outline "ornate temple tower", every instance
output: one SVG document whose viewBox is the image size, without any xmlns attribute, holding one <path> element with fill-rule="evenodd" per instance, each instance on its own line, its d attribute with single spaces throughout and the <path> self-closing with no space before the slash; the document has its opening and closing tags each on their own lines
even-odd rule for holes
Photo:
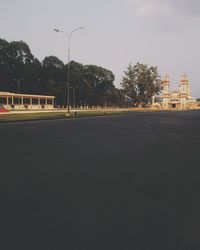
<svg viewBox="0 0 200 250">
<path fill-rule="evenodd" d="M 188 100 L 190 96 L 190 92 L 189 81 L 188 75 L 187 75 L 184 73 L 181 77 L 181 79 L 179 85 L 179 92 L 180 104 L 181 108 L 187 108 L 187 100 Z"/>
<path fill-rule="evenodd" d="M 163 89 L 161 97 L 162 98 L 161 107 L 164 109 L 193 109 L 197 108 L 197 103 L 195 99 L 196 98 L 191 97 L 190 91 L 189 80 L 188 75 L 187 75 L 184 73 L 181 77 L 179 84 L 179 90 L 170 92 L 169 90 L 170 82 L 170 77 L 167 75 L 166 74 L 163 78 L 162 84 L 163 82 Z"/>
<path fill-rule="evenodd" d="M 169 108 L 169 102 L 170 94 L 169 90 L 170 84 L 170 77 L 167 75 L 166 74 L 163 78 L 163 89 L 162 93 L 163 103 L 163 108 L 165 109 Z"/>
</svg>

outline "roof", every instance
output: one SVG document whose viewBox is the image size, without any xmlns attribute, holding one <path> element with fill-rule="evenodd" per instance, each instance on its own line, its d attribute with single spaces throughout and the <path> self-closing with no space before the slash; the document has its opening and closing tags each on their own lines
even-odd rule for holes
<svg viewBox="0 0 200 250">
<path fill-rule="evenodd" d="M 41 98 L 39 99 L 45 98 L 54 99 L 55 97 L 55 96 L 39 95 L 23 94 L 19 94 L 8 92 L 0 92 L 0 97 L 12 97 L 16 98 L 14 97 L 19 98 L 19 97 L 28 98 Z"/>
</svg>

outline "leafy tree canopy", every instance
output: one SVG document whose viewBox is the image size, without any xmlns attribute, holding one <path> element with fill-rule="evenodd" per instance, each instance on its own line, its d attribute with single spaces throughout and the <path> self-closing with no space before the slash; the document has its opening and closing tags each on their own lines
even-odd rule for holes
<svg viewBox="0 0 200 250">
<path fill-rule="evenodd" d="M 62 70 L 64 68 L 64 64 L 60 59 L 55 56 L 47 56 L 49 57 L 45 57 L 42 63 L 43 67 L 43 68 L 47 69 L 51 69 L 49 70 L 53 69 Z"/>
<path fill-rule="evenodd" d="M 113 83 L 115 78 L 113 73 L 109 70 L 105 69 L 105 68 L 94 65 L 84 65 L 83 70 L 83 88 L 88 100 L 95 105 L 100 104 L 98 105 L 103 105 L 105 96 L 104 96 L 107 91 L 112 89 L 115 88 Z"/>
<path fill-rule="evenodd" d="M 148 67 L 148 65 L 137 63 L 136 65 L 132 66 L 132 64 L 130 64 L 125 72 L 124 71 L 125 75 L 122 80 L 121 85 L 125 92 L 127 96 L 128 96 L 133 99 L 133 101 L 137 104 L 142 103 L 146 105 L 151 99 L 153 95 L 157 94 L 161 91 L 162 87 L 162 84 L 159 76 L 157 67 Z"/>
<path fill-rule="evenodd" d="M 6 65 L 8 58 L 8 54 L 7 56 L 8 52 L 9 42 L 8 42 L 5 40 L 0 38 L 0 65 Z"/>
<path fill-rule="evenodd" d="M 138 64 L 134 66 L 130 64 L 125 72 L 121 85 L 123 89 L 117 89 L 114 85 L 115 76 L 112 71 L 96 65 L 85 65 L 71 60 L 70 65 L 70 94 L 70 101 L 75 97 L 76 104 L 82 106 L 83 104 L 88 106 L 97 105 L 118 105 L 123 106 L 127 105 L 127 96 L 133 99 L 136 104 L 141 103 L 147 104 L 153 95 L 159 93 L 161 86 L 161 82 L 159 79 L 158 72 L 156 67 L 149 67 L 143 64 Z M 17 92 L 17 84 L 12 79 L 22 79 L 20 89 L 21 93 L 46 94 L 55 95 L 57 104 L 61 105 L 66 104 L 68 73 L 68 65 L 63 63 L 60 59 L 55 56 L 46 56 L 42 62 L 33 56 L 29 47 L 24 41 L 16 41 L 8 42 L 4 39 L 0 39 L 0 91 L 6 91 Z"/>
</svg>

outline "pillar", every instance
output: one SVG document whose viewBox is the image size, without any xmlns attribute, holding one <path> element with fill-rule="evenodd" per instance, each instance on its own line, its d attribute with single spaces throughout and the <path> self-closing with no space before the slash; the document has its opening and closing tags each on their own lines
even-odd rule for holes
<svg viewBox="0 0 200 250">
<path fill-rule="evenodd" d="M 152 99 L 152 105 L 156 104 L 155 103 L 155 96 L 153 96 Z"/>
</svg>

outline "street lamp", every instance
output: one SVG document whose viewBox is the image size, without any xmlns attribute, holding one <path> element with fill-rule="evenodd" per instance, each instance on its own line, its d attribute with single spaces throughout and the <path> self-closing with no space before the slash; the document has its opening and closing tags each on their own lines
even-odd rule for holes
<svg viewBox="0 0 200 250">
<path fill-rule="evenodd" d="M 77 30 L 82 30 L 85 28 L 82 26 L 80 27 L 79 27 L 71 31 L 71 33 L 69 35 L 64 31 L 58 29 L 54 29 L 55 32 L 60 32 L 66 34 L 68 38 L 68 77 L 67 92 L 67 108 L 69 114 L 69 110 L 70 98 L 69 92 L 70 86 L 69 88 L 70 84 L 70 74 L 69 76 L 70 68 L 70 44 L 71 38 L 74 32 L 79 31 Z M 66 90 L 65 91 L 66 93 Z"/>
<path fill-rule="evenodd" d="M 20 94 L 20 86 L 21 82 L 25 79 L 13 79 L 13 81 L 16 81 L 18 85 L 18 95 Z M 20 97 L 18 96 L 18 103 L 20 107 Z"/>
</svg>

